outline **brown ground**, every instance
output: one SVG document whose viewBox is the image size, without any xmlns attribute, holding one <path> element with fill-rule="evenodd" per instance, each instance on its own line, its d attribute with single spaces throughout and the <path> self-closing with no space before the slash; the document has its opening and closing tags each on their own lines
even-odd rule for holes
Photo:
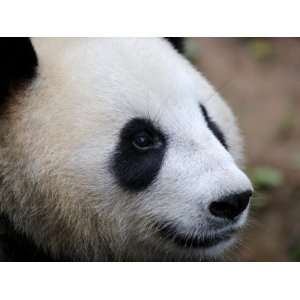
<svg viewBox="0 0 300 300">
<path fill-rule="evenodd" d="M 240 251 L 239 259 L 249 261 L 277 261 L 300 260 L 300 168 L 296 166 L 296 158 L 300 156 L 300 39 L 283 38 L 261 39 L 211 38 L 195 38 L 191 44 L 191 51 L 196 64 L 205 75 L 218 89 L 221 94 L 227 99 L 237 116 L 245 138 L 248 163 L 250 167 L 265 165 L 277 168 L 284 175 L 284 180 L 281 185 L 267 192 L 258 191 L 257 202 L 264 198 L 263 205 L 253 207 L 250 225 L 245 234 Z"/>
</svg>

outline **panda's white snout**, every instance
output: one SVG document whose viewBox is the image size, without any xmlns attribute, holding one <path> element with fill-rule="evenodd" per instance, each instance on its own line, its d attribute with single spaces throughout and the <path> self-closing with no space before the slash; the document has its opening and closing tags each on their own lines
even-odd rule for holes
<svg viewBox="0 0 300 300">
<path fill-rule="evenodd" d="M 218 163 L 209 165 L 199 176 L 193 175 L 189 178 L 190 184 L 178 184 L 176 191 L 181 200 L 176 201 L 176 207 L 172 208 L 159 225 L 160 232 L 167 240 L 185 250 L 196 249 L 196 251 L 205 251 L 205 255 L 214 255 L 221 252 L 235 241 L 237 232 L 246 222 L 253 190 L 251 183 L 246 175 L 231 159 L 224 161 L 217 161 Z M 188 201 L 180 192 L 180 188 L 186 193 L 188 192 L 190 197 Z M 181 207 L 182 211 L 178 216 L 178 208 Z M 197 173 L 198 168 L 194 168 L 195 170 L 193 174 Z M 182 177 L 182 179 L 188 181 L 187 177 Z M 192 181 L 191 178 L 198 178 Z"/>
<path fill-rule="evenodd" d="M 242 226 L 245 223 L 250 204 L 250 200 L 253 193 L 253 188 L 251 183 L 246 174 L 233 163 L 229 163 L 227 167 L 216 170 L 214 176 L 216 179 L 213 184 L 215 188 L 215 192 L 207 195 L 209 199 L 202 204 L 206 215 L 206 219 L 211 225 L 211 227 L 220 228 L 230 226 L 237 228 Z"/>
<path fill-rule="evenodd" d="M 158 228 L 161 234 L 167 239 L 181 248 L 190 250 L 193 249 L 201 249 L 205 251 L 205 255 L 214 255 L 222 251 L 234 242 L 236 233 L 243 224 L 246 218 L 245 216 L 249 206 L 252 191 L 250 189 L 239 193 L 233 193 L 211 202 L 208 205 L 206 222 L 196 229 L 195 224 L 193 225 L 194 229 L 182 227 L 178 224 L 171 222 L 158 224 Z"/>
</svg>

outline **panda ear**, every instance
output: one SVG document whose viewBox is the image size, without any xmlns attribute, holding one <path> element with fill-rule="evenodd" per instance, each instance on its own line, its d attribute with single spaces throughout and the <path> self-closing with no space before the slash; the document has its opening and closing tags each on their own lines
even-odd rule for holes
<svg viewBox="0 0 300 300">
<path fill-rule="evenodd" d="M 174 48 L 178 50 L 179 52 L 183 54 L 184 52 L 184 38 L 182 37 L 166 37 L 167 40 L 172 44 Z"/>
<path fill-rule="evenodd" d="M 9 91 L 17 85 L 34 77 L 38 63 L 37 57 L 34 49 L 30 39 L 28 38 L 0 38 L 0 106 L 4 98 L 8 95 Z"/>
</svg>

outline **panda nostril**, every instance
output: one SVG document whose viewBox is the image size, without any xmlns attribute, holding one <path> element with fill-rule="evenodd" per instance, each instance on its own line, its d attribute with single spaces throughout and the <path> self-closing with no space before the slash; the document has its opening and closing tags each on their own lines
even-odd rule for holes
<svg viewBox="0 0 300 300">
<path fill-rule="evenodd" d="M 226 196 L 222 198 L 217 201 L 212 202 L 209 207 L 211 214 L 217 217 L 225 218 L 229 219 L 233 219 L 242 213 L 247 207 L 249 203 L 250 197 L 252 196 L 252 192 L 250 190 L 237 194 L 233 194 Z"/>
</svg>

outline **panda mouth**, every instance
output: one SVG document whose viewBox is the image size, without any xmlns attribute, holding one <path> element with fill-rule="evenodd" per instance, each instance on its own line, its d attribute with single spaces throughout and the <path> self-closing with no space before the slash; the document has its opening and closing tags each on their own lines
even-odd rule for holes
<svg viewBox="0 0 300 300">
<path fill-rule="evenodd" d="M 161 235 L 165 238 L 170 240 L 178 246 L 185 248 L 209 248 L 218 245 L 219 243 L 227 241 L 231 239 L 236 231 L 233 229 L 229 230 L 219 233 L 212 233 L 206 236 L 200 236 L 189 234 L 185 234 L 179 233 L 175 226 L 169 225 L 158 226 L 158 230 Z"/>
</svg>

